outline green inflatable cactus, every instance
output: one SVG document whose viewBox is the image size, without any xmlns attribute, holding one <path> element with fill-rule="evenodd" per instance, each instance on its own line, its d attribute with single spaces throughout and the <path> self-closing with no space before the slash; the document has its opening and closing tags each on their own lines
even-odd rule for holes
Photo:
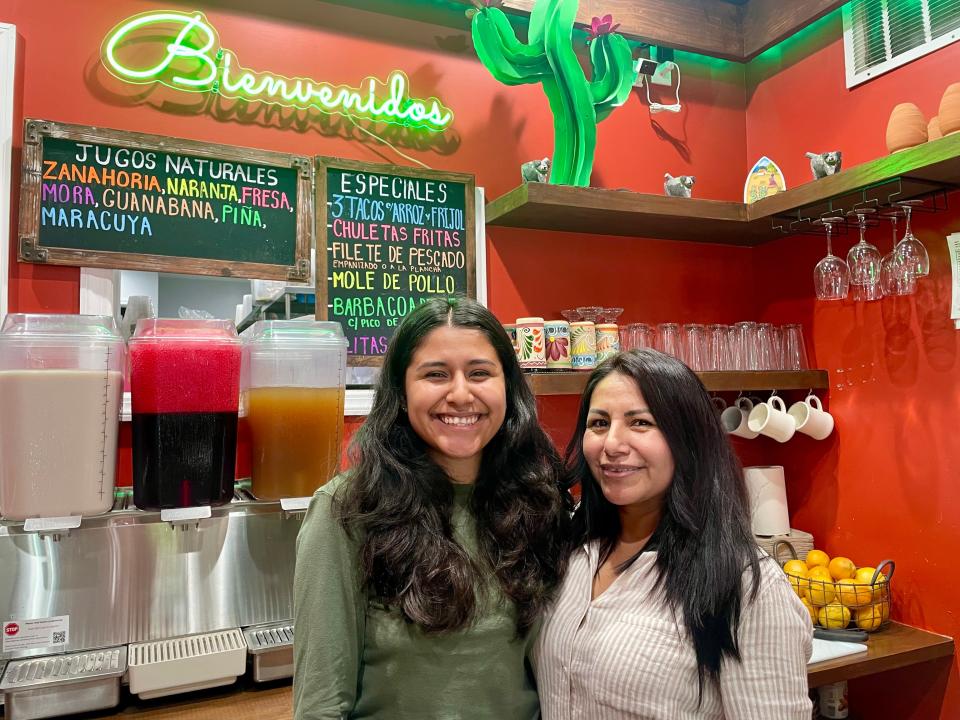
<svg viewBox="0 0 960 720">
<path fill-rule="evenodd" d="M 508 85 L 541 83 L 549 101 L 554 118 L 554 148 L 549 183 L 588 186 L 591 178 L 597 134 L 596 125 L 627 99 L 636 77 L 630 47 L 623 37 L 612 32 L 616 27 L 609 16 L 594 19 L 588 40 L 592 69 L 592 79 L 588 81 L 573 49 L 572 34 L 579 0 L 536 0 L 530 19 L 528 43 L 519 42 L 504 12 L 485 0 L 472 17 L 472 37 L 479 58 L 497 80 Z"/>
</svg>

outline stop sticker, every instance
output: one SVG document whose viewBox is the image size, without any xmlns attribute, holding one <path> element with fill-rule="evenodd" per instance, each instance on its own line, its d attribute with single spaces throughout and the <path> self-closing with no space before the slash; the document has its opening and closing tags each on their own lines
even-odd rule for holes
<svg viewBox="0 0 960 720">
<path fill-rule="evenodd" d="M 4 635 L 11 637 L 17 635 L 20 629 L 18 624 L 13 622 L 9 622 L 4 624 Z"/>
</svg>

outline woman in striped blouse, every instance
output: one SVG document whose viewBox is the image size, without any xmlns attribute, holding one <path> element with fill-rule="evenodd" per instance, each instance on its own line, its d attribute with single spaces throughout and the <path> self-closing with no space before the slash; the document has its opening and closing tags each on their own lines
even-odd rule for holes
<svg viewBox="0 0 960 720">
<path fill-rule="evenodd" d="M 678 360 L 650 349 L 620 354 L 597 369 L 589 378 L 566 459 L 574 481 L 581 483 L 581 503 L 574 518 L 576 543 L 562 590 L 536 644 L 533 659 L 544 720 L 696 719 L 807 720 L 811 715 L 806 670 L 813 635 L 809 616 L 773 559 L 759 551 L 750 532 L 748 501 L 740 466 L 698 376 Z"/>
</svg>

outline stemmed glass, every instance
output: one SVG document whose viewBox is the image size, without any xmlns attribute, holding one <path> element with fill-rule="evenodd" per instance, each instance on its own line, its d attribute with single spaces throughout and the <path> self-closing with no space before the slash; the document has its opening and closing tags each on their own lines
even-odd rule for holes
<svg viewBox="0 0 960 720">
<path fill-rule="evenodd" d="M 609 308 L 601 308 L 601 309 L 598 315 L 598 322 L 603 323 L 611 323 L 616 324 L 619 317 L 623 312 L 624 308 L 611 307 Z"/>
<path fill-rule="evenodd" d="M 844 221 L 843 217 L 826 217 L 813 222 L 817 224 L 822 224 L 826 230 L 827 248 L 827 255 L 819 261 L 814 270 L 814 279 L 816 296 L 818 300 L 841 300 L 847 297 L 850 281 L 850 270 L 845 261 L 832 253 L 832 235 L 833 225 Z"/>
<path fill-rule="evenodd" d="M 892 224 L 893 244 L 891 250 L 884 256 L 881 266 L 881 283 L 884 296 L 901 296 L 913 294 L 916 290 L 916 279 L 909 267 L 900 257 L 897 251 L 898 244 L 897 229 L 898 215 L 894 213 L 886 217 Z"/>
<path fill-rule="evenodd" d="M 906 215 L 906 229 L 904 237 L 896 247 L 896 253 L 916 278 L 928 276 L 930 267 L 929 257 L 926 248 L 913 234 L 911 228 L 911 215 L 913 207 L 922 204 L 923 200 L 908 200 L 897 203 L 903 208 Z"/>
<path fill-rule="evenodd" d="M 854 215 L 858 218 L 859 232 L 860 237 L 859 242 L 850 249 L 847 256 L 847 263 L 850 275 L 850 283 L 853 287 L 855 299 L 865 301 L 880 300 L 883 295 L 880 280 L 880 275 L 882 256 L 875 246 L 867 242 L 865 236 L 866 230 L 867 216 L 877 211 L 871 207 L 860 207 L 851 211 L 848 215 Z"/>
<path fill-rule="evenodd" d="M 597 323 L 600 314 L 604 309 L 600 306 L 581 306 L 576 308 L 576 310 L 581 316 L 583 320 Z"/>
</svg>

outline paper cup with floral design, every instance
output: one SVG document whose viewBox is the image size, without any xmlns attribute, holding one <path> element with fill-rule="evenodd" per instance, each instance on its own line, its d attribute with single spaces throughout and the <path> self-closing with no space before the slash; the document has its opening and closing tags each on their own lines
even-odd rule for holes
<svg viewBox="0 0 960 720">
<path fill-rule="evenodd" d="M 563 320 L 553 320 L 545 323 L 544 327 L 546 347 L 546 368 L 551 369 L 570 369 L 572 365 L 570 347 L 570 324 Z"/>
<path fill-rule="evenodd" d="M 571 324 L 571 357 L 572 367 L 577 370 L 592 370 L 596 365 L 596 339 L 595 324 L 591 321 L 579 321 Z"/>
<path fill-rule="evenodd" d="M 525 369 L 542 369 L 546 367 L 544 333 L 544 321 L 542 317 L 517 318 L 516 324 L 517 328 L 517 339 L 518 359 L 521 367 Z"/>
<path fill-rule="evenodd" d="M 613 323 L 604 323 L 596 325 L 597 362 L 598 364 L 615 355 L 620 351 L 620 342 L 618 325 Z"/>
</svg>

